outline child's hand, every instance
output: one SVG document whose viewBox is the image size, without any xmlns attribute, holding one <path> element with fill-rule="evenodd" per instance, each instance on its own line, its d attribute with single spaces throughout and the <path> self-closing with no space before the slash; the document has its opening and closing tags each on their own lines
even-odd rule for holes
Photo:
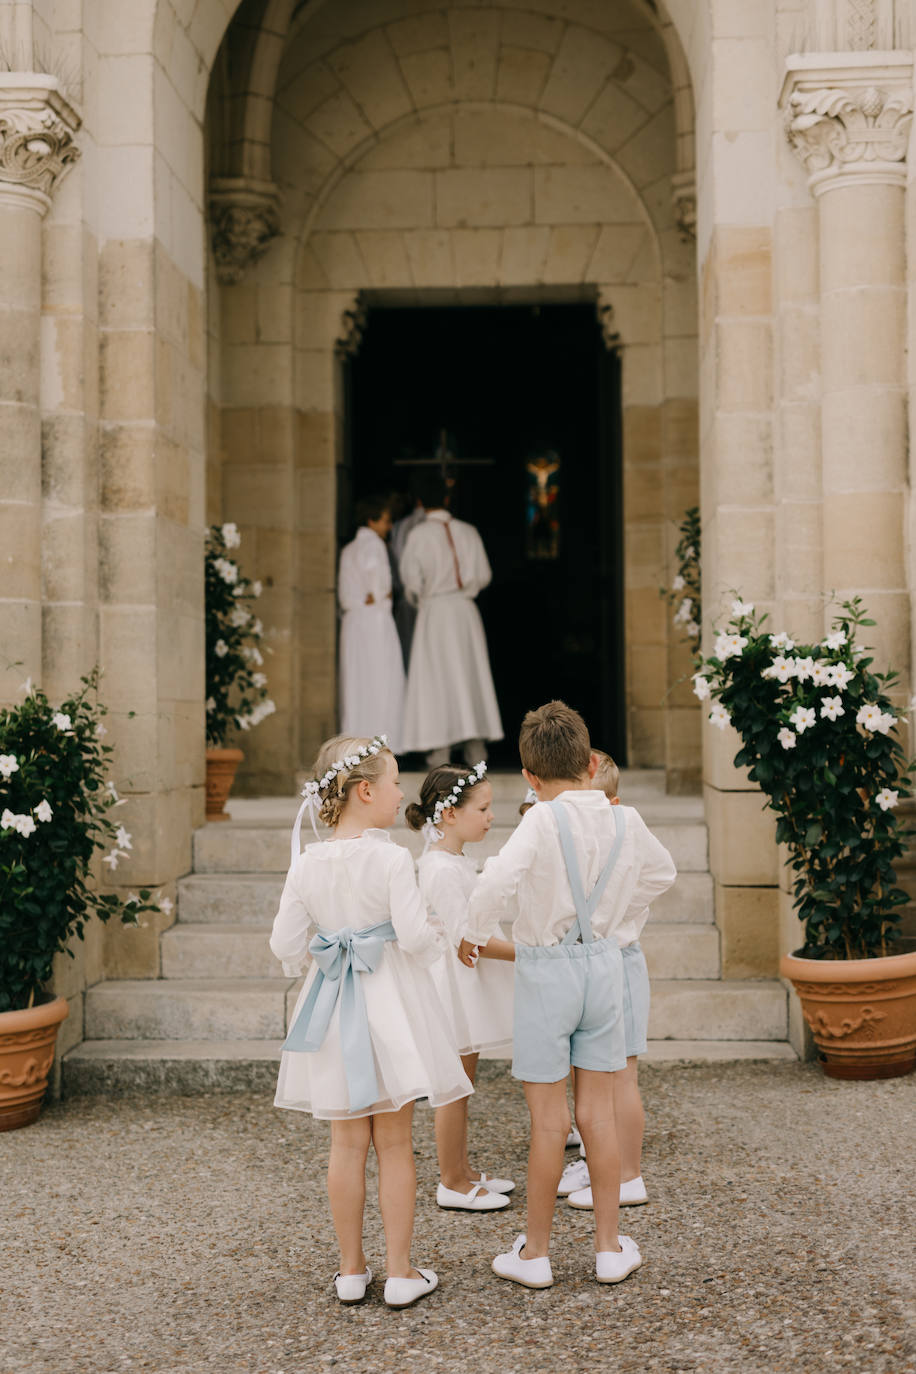
<svg viewBox="0 0 916 1374">
<path fill-rule="evenodd" d="M 475 968 L 478 954 L 478 946 L 463 938 L 457 949 L 457 957 L 464 965 L 470 968 Z"/>
</svg>

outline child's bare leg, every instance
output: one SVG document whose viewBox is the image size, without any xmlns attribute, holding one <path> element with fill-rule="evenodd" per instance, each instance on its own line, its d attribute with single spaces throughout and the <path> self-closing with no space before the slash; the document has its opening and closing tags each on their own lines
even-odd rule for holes
<svg viewBox="0 0 916 1374">
<path fill-rule="evenodd" d="M 410 1258 L 416 1195 L 416 1176 L 412 1140 L 413 1101 L 396 1112 L 378 1113 L 372 1117 L 372 1141 L 377 1155 L 379 1168 L 379 1202 L 385 1236 L 387 1277 L 419 1277 L 417 1271 L 411 1267 Z"/>
<path fill-rule="evenodd" d="M 366 1191 L 365 1170 L 371 1135 L 371 1117 L 336 1120 L 331 1122 L 331 1144 L 327 1175 L 327 1185 L 332 1217 L 340 1251 L 340 1275 L 363 1274 L 367 1265 L 362 1243 L 363 1217 Z"/>
<path fill-rule="evenodd" d="M 525 1260 L 547 1256 L 558 1185 L 563 1167 L 566 1140 L 570 1127 L 570 1116 L 566 1094 L 566 1077 L 554 1083 L 525 1083 L 524 1088 L 531 1120 L 531 1140 L 529 1152 L 526 1244 L 520 1256 Z"/>
<path fill-rule="evenodd" d="M 628 1182 L 641 1176 L 641 1152 L 643 1140 L 645 1115 L 638 1085 L 638 1061 L 635 1055 L 627 1059 L 626 1069 L 614 1075 L 614 1105 L 620 1154 L 621 1182 Z"/>
<path fill-rule="evenodd" d="M 466 1193 L 476 1180 L 472 1177 L 468 1156 L 467 1140 L 469 1096 L 435 1109 L 435 1130 L 440 1179 L 446 1188 Z M 472 1084 L 475 1078 L 478 1054 L 461 1055 L 462 1064 Z"/>
<path fill-rule="evenodd" d="M 585 1146 L 594 1207 L 596 1235 L 595 1251 L 618 1251 L 620 1165 L 614 1111 L 615 1094 L 614 1081 L 623 1074 L 579 1069 L 576 1075 L 576 1120 Z"/>
</svg>

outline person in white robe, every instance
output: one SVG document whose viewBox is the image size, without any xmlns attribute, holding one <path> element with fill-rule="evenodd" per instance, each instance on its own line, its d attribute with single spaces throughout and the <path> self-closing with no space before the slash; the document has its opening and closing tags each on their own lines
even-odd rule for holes
<svg viewBox="0 0 916 1374">
<path fill-rule="evenodd" d="M 406 596 L 418 609 L 407 680 L 403 742 L 405 751 L 423 751 L 429 768 L 448 762 L 452 745 L 462 744 L 465 761 L 472 765 L 487 756 L 485 742 L 503 738 L 503 730 L 490 667 L 484 626 L 474 598 L 491 582 L 491 570 L 480 534 L 471 524 L 453 518 L 445 506 L 447 485 L 437 469 L 423 474 L 423 488 L 419 495 L 426 512 L 425 519 L 408 534 L 400 566 Z"/>
<path fill-rule="evenodd" d="M 392 582 L 386 540 L 391 527 L 391 515 L 384 498 L 374 497 L 357 504 L 357 517 L 360 523 L 355 539 L 341 550 L 337 594 L 342 612 L 340 639 L 340 710 L 342 734 L 358 737 L 386 734 L 393 754 L 402 752 L 405 675 L 401 647 L 392 612 Z"/>
<path fill-rule="evenodd" d="M 411 485 L 411 499 L 414 503 L 410 513 L 394 522 L 389 541 L 389 549 L 396 569 L 394 587 L 394 618 L 402 648 L 405 670 L 409 663 L 416 618 L 416 607 L 405 597 L 400 575 L 400 563 L 409 533 L 425 518 L 425 510 L 414 494 L 415 480 Z"/>
</svg>

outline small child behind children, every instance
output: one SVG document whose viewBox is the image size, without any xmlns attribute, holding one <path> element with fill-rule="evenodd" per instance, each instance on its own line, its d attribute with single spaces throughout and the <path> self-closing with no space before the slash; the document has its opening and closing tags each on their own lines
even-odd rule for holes
<svg viewBox="0 0 916 1374">
<path fill-rule="evenodd" d="M 599 1283 L 620 1283 L 642 1263 L 633 1239 L 618 1234 L 620 1167 L 614 1118 L 614 1080 L 626 1068 L 622 959 L 617 932 L 643 912 L 652 898 L 672 884 L 676 873 L 670 856 L 631 807 L 614 806 L 593 786 L 594 761 L 584 719 L 562 702 L 552 702 L 525 716 L 518 741 L 524 774 L 542 804 L 532 807 L 498 855 L 488 860 L 471 899 L 461 956 L 470 963 L 473 946 L 487 942 L 503 916 L 512 915 L 516 954 L 513 1076 L 523 1080 L 531 1119 L 528 1185 L 528 1226 L 509 1252 L 496 1256 L 492 1267 L 499 1276 L 538 1289 L 554 1283 L 549 1256 L 550 1231 L 570 1120 L 565 1079 L 575 1066 L 575 1114 L 588 1154 L 595 1215 L 595 1272 Z"/>
</svg>

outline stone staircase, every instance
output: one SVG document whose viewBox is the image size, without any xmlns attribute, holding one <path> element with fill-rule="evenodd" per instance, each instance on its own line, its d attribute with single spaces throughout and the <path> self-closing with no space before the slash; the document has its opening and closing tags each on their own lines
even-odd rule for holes
<svg viewBox="0 0 916 1374">
<path fill-rule="evenodd" d="M 232 822 L 206 825 L 193 836 L 193 872 L 179 882 L 177 923 L 161 935 L 159 979 L 107 981 L 86 992 L 85 1040 L 62 1061 L 64 1092 L 114 1091 L 127 1086 L 178 1091 L 271 1086 L 299 983 L 284 977 L 266 942 L 288 865 L 290 828 L 297 805 L 292 798 L 232 801 Z M 780 981 L 722 981 L 701 798 L 666 796 L 661 772 L 628 770 L 621 779 L 621 797 L 636 807 L 673 856 L 680 874 L 674 887 L 656 902 L 642 940 L 652 979 L 649 1059 L 795 1058 L 787 1042 L 787 995 Z M 523 788 L 516 774 L 493 774 L 495 822 L 478 855 L 482 859 L 499 848 L 515 824 Z M 394 837 L 418 854 L 421 838 L 399 823 Z M 417 794 L 419 775 L 404 776 L 407 797 Z"/>
</svg>

